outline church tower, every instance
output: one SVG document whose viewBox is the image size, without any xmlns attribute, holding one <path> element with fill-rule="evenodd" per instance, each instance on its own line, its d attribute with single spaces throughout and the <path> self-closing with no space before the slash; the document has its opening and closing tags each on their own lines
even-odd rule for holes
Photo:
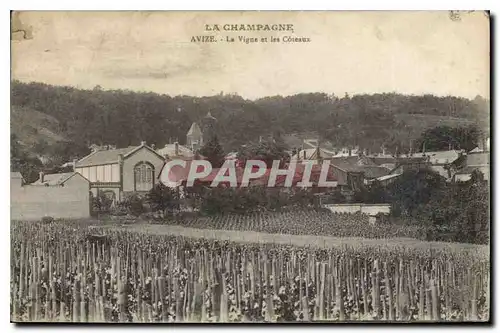
<svg viewBox="0 0 500 333">
<path fill-rule="evenodd" d="M 205 117 L 201 120 L 202 127 L 201 129 L 206 143 L 207 142 L 217 133 L 217 119 L 211 115 L 211 114 L 210 110 Z"/>
<path fill-rule="evenodd" d="M 194 152 L 195 152 L 202 147 L 204 143 L 203 138 L 203 134 L 201 129 L 199 125 L 195 122 L 193 122 L 186 136 L 186 146 Z"/>
</svg>

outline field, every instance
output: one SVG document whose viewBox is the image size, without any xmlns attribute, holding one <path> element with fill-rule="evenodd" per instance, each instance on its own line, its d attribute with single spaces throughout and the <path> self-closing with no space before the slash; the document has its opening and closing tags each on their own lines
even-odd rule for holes
<svg viewBox="0 0 500 333">
<path fill-rule="evenodd" d="M 420 239 L 425 237 L 425 229 L 421 227 L 412 225 L 397 225 L 387 224 L 371 225 L 368 220 L 368 216 L 364 214 L 335 214 L 325 209 L 301 208 L 297 208 L 274 212 L 256 212 L 243 215 L 233 214 L 210 216 L 198 216 L 171 218 L 161 221 L 162 224 L 175 225 L 192 228 L 224 230 L 251 231 L 275 234 L 308 235 L 342 237 L 385 238 L 411 238 Z"/>
<path fill-rule="evenodd" d="M 230 322 L 253 321 L 259 322 L 381 320 L 416 321 L 464 320 L 483 321 L 489 319 L 489 257 L 478 253 L 475 248 L 411 248 L 376 245 L 321 248 L 288 245 L 239 243 L 139 232 L 132 228 L 89 228 L 86 224 L 61 221 L 48 224 L 13 222 L 11 226 L 11 317 L 13 321 L 134 322 Z"/>
</svg>

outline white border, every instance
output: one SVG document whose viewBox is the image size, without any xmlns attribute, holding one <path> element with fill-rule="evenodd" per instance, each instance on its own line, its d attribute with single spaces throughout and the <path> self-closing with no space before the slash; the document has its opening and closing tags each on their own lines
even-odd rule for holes
<svg viewBox="0 0 500 333">
<path fill-rule="evenodd" d="M 405 1 L 363 0 L 345 0 L 341 2 L 325 2 L 317 0 L 298 1 L 294 0 L 273 3 L 268 0 L 254 0 L 243 3 L 234 1 L 161 1 L 149 1 L 145 0 L 137 1 L 124 0 L 105 3 L 101 0 L 90 0 L 70 2 L 66 1 L 35 1 L 2 1 L 2 13 L 0 17 L 1 27 L 4 33 L 2 59 L 2 86 L 1 93 L 3 110 L 0 114 L 1 118 L 0 123 L 3 128 L 0 132 L 1 137 L 0 144 L 1 149 L 0 156 L 8 156 L 10 147 L 10 121 L 9 117 L 10 103 L 10 53 L 6 50 L 10 50 L 10 22 L 7 9 L 26 10 L 173 10 L 444 10 L 457 9 L 470 10 L 474 9 L 479 10 L 489 9 L 493 15 L 500 13 L 498 9 L 500 1 L 494 0 L 451 0 L 447 1 L 421 0 L 410 3 Z M 16 327 L 10 323 L 9 310 L 10 291 L 6 288 L 10 280 L 9 274 L 10 248 L 9 210 L 10 196 L 9 185 L 10 181 L 7 177 L 9 166 L 9 162 L 0 163 L 1 173 L 5 178 L 1 191 L 3 223 L 2 242 L 6 249 L 0 256 L 2 260 L 1 267 L 5 270 L 1 276 L 0 290 L 2 302 L 0 312 L 2 316 L 1 324 L 6 326 L 7 332 L 13 331 Z M 358 327 L 328 326 L 280 326 L 274 329 L 281 330 L 298 329 L 307 331 L 319 328 L 346 332 L 353 329 L 371 330 L 402 329 L 407 329 L 407 326 Z M 451 332 L 461 327 L 436 326 L 430 327 L 425 326 L 412 329 L 423 330 L 438 330 L 442 332 Z M 97 327 L 91 326 L 91 330 L 104 332 L 128 329 L 122 326 L 116 327 L 111 326 Z M 203 326 L 204 331 L 216 331 L 222 329 L 241 329 L 234 326 L 224 328 L 220 326 L 215 327 Z M 500 319 L 498 298 L 495 294 L 495 311 L 493 318 Z M 58 329 L 65 330 L 69 328 L 79 331 L 87 330 L 84 326 L 63 326 Z M 197 328 L 177 326 L 174 329 L 193 330 Z M 147 326 L 148 329 L 164 329 L 169 327 L 161 326 L 155 327 Z M 496 116 L 494 127 L 500 128 L 499 120 Z M 256 330 L 268 329 L 269 328 L 260 326 L 255 328 L 245 328 Z M 498 157 L 498 151 L 493 143 L 494 155 Z M 498 274 L 495 274 L 495 283 L 498 288 Z M 495 87 L 494 96 L 498 96 L 498 87 Z M 469 330 L 473 327 L 463 325 L 463 329 Z M 493 206 L 499 207 L 497 197 Z M 51 328 L 38 327 L 37 329 L 47 330 Z M 499 258 L 495 256 L 494 268 Z M 497 45 L 497 35 L 493 37 Z M 498 165 L 496 158 L 493 165 Z"/>
</svg>

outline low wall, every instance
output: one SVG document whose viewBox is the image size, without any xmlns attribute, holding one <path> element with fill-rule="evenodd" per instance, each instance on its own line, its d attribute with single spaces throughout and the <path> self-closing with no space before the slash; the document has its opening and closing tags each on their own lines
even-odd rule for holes
<svg viewBox="0 0 500 333">
<path fill-rule="evenodd" d="M 373 216 L 379 213 L 389 214 L 391 208 L 390 204 L 325 204 L 324 207 L 328 209 L 334 213 L 363 213 L 368 215 Z"/>
<path fill-rule="evenodd" d="M 49 215 L 54 218 L 90 218 L 89 188 L 85 186 L 81 186 L 77 187 L 73 186 L 41 186 L 26 185 L 18 187 L 14 186 L 11 189 L 11 220 L 37 220 Z"/>
</svg>

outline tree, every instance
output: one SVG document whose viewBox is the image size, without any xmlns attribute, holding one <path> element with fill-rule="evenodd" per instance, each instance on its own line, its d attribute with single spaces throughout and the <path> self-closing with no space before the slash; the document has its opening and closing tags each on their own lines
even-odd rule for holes
<svg viewBox="0 0 500 333">
<path fill-rule="evenodd" d="M 367 187 L 363 187 L 354 194 L 354 200 L 357 202 L 369 204 L 387 203 L 389 199 L 386 189 L 382 186 L 380 182 L 375 180 Z"/>
<path fill-rule="evenodd" d="M 222 147 L 219 143 L 217 135 L 213 135 L 209 141 L 200 149 L 199 153 L 204 156 L 205 156 L 207 160 L 212 164 L 212 168 L 220 168 L 223 164 L 225 160 L 224 152 Z"/>
<path fill-rule="evenodd" d="M 277 141 L 269 140 L 263 140 L 259 142 L 252 142 L 245 146 L 240 148 L 238 152 L 238 157 L 242 162 L 246 162 L 248 160 L 257 160 L 264 161 L 269 169 L 272 165 L 274 160 L 286 161 L 289 156 L 282 141 L 276 140 Z"/>
<path fill-rule="evenodd" d="M 178 207 L 179 202 L 178 193 L 175 189 L 170 188 L 160 183 L 155 186 L 151 190 L 146 196 L 146 202 L 152 207 L 153 211 L 159 211 L 165 216 L 168 211 L 173 211 L 174 207 Z"/>
<path fill-rule="evenodd" d="M 425 143 L 425 150 L 428 151 L 447 150 L 451 147 L 453 149 L 463 149 L 469 151 L 478 146 L 482 135 L 484 135 L 475 124 L 470 126 L 454 128 L 449 126 L 440 126 L 426 130 L 416 142 L 418 149 L 422 150 Z"/>
<path fill-rule="evenodd" d="M 392 204 L 394 212 L 399 212 L 405 216 L 414 216 L 421 212 L 421 208 L 430 202 L 433 198 L 438 198 L 444 195 L 442 192 L 446 189 L 446 179 L 434 171 L 426 169 L 412 170 L 406 171 L 392 183 L 387 186 L 388 201 Z"/>
</svg>

